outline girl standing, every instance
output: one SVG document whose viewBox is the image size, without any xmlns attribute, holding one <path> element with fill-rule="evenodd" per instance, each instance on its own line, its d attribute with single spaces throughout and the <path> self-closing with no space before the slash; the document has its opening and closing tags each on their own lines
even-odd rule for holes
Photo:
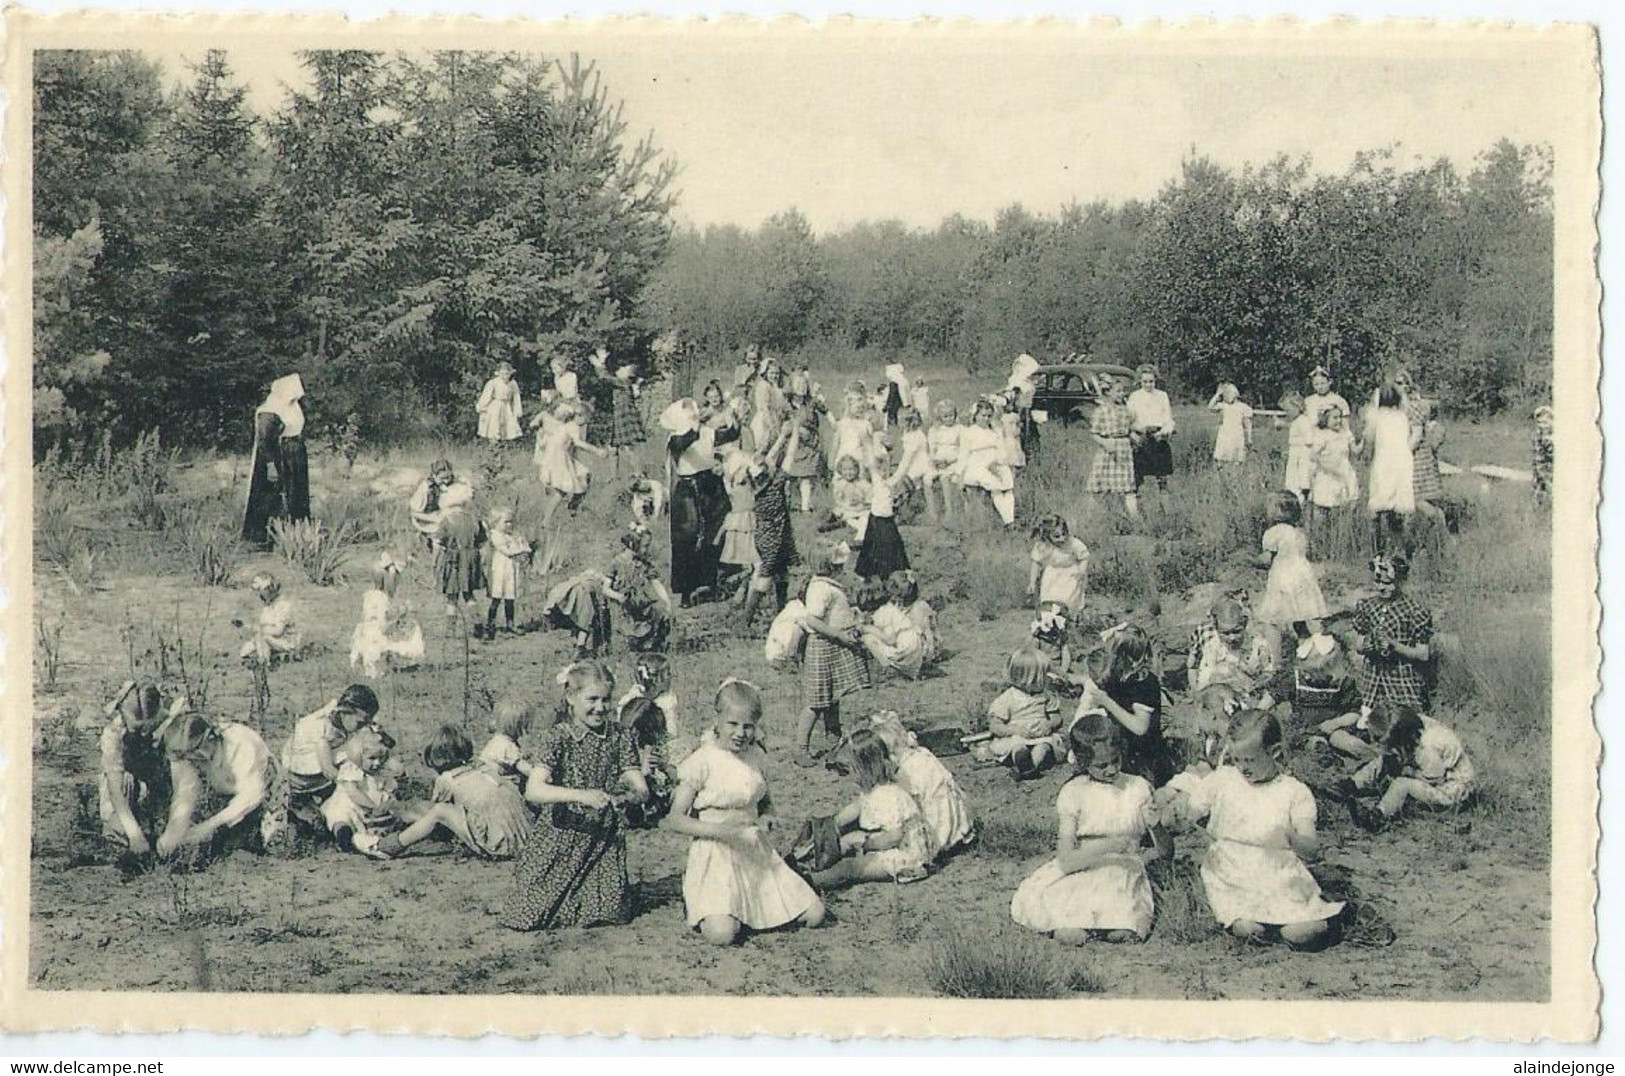
<svg viewBox="0 0 1625 1076">
<path fill-rule="evenodd" d="M 1178 775 L 1167 785 L 1176 814 L 1193 822 L 1205 818 L 1212 843 L 1203 861 L 1201 873 L 1209 905 L 1220 926 L 1238 937 L 1259 942 L 1273 935 L 1295 948 L 1315 948 L 1330 940 L 1331 921 L 1344 905 L 1323 900 L 1317 883 L 1303 861 L 1318 854 L 1315 799 L 1307 786 L 1284 771 L 1283 736 L 1279 722 L 1272 715 L 1254 710 L 1237 714 L 1226 750 L 1229 764 L 1202 775 L 1193 770 Z"/>
<path fill-rule="evenodd" d="M 731 587 L 736 577 L 751 578 L 758 560 L 754 542 L 755 520 L 755 501 L 754 460 L 738 440 L 723 446 L 721 469 L 724 486 L 729 499 L 729 509 L 721 524 L 718 536 L 721 546 L 719 561 L 727 580 L 725 586 Z M 748 586 L 741 586 L 739 592 L 741 606 L 748 599 Z"/>
<path fill-rule="evenodd" d="M 1015 527 L 1014 473 L 1005 460 L 1002 432 L 995 427 L 995 407 L 988 399 L 979 399 L 973 409 L 971 426 L 961 428 L 959 444 L 962 485 L 968 488 L 978 488 L 987 492 L 1002 523 L 1008 528 Z"/>
<path fill-rule="evenodd" d="M 1142 364 L 1137 370 L 1140 385 L 1126 400 L 1131 416 L 1131 433 L 1133 440 L 1133 462 L 1135 491 L 1139 490 L 1148 478 L 1154 479 L 1159 489 L 1165 491 L 1168 477 L 1174 472 L 1170 437 L 1177 430 L 1169 396 L 1158 384 L 1158 373 L 1154 365 Z"/>
<path fill-rule="evenodd" d="M 844 456 L 837 462 L 831 488 L 834 515 L 853 531 L 852 542 L 861 543 L 865 535 L 873 499 L 873 492 L 869 481 L 862 477 L 861 466 L 857 460 L 850 456 Z"/>
<path fill-rule="evenodd" d="M 1088 713 L 1074 723 L 1068 735 L 1076 774 L 1063 786 L 1056 803 L 1058 822 L 1056 856 L 1021 883 L 1011 902 L 1011 917 L 1018 925 L 1050 935 L 1063 944 L 1080 945 L 1096 937 L 1113 942 L 1141 942 L 1150 934 L 1154 910 L 1152 889 L 1146 869 L 1149 862 L 1170 857 L 1174 848 L 1164 828 L 1154 820 L 1152 786 L 1142 777 L 1123 771 L 1120 728 L 1102 713 Z"/>
<path fill-rule="evenodd" d="M 442 458 L 435 461 L 430 465 L 427 476 L 419 483 L 410 501 L 410 513 L 414 528 L 422 537 L 426 546 L 432 550 L 439 536 L 440 525 L 444 514 L 440 502 L 445 492 L 459 484 L 452 466 L 448 460 Z"/>
<path fill-rule="evenodd" d="M 499 603 L 502 607 L 506 634 L 515 633 L 515 607 L 523 569 L 530 562 L 532 547 L 528 541 L 514 531 L 514 509 L 502 506 L 493 512 L 490 519 L 491 566 L 488 593 L 489 602 L 484 632 L 486 639 L 494 638 L 496 630 L 495 624 Z"/>
<path fill-rule="evenodd" d="M 1226 464 L 1244 463 L 1251 448 L 1253 411 L 1250 406 L 1240 401 L 1238 389 L 1233 383 L 1223 382 L 1207 406 L 1220 415 L 1220 426 L 1216 436 L 1213 457 L 1217 463 Z"/>
<path fill-rule="evenodd" d="M 1032 533 L 1031 565 L 1027 595 L 1030 600 L 1036 599 L 1037 612 L 1052 611 L 1071 618 L 1083 611 L 1086 597 L 1087 568 L 1090 554 L 1086 545 L 1071 533 L 1068 525 L 1062 517 L 1052 514 L 1042 518 Z"/>
<path fill-rule="evenodd" d="M 520 931 L 627 922 L 631 914 L 631 894 L 627 876 L 625 834 L 615 804 L 622 795 L 640 802 L 648 796 L 638 755 L 628 734 L 612 719 L 613 677 L 607 668 L 595 661 L 569 665 L 559 678 L 565 692 L 558 723 L 543 736 L 524 798 L 543 809 L 517 859 L 514 890 L 499 917 L 503 926 Z"/>
<path fill-rule="evenodd" d="M 803 626 L 807 634 L 803 659 L 803 703 L 807 708 L 800 717 L 795 736 L 797 753 L 793 760 L 797 766 L 810 767 L 818 764 L 810 745 L 814 726 L 820 722 L 831 739 L 840 736 L 840 701 L 844 696 L 871 684 L 856 615 L 844 587 L 835 578 L 847 564 L 849 550 L 845 544 L 824 541 L 819 544 L 813 567 L 815 573 L 806 590 Z"/>
<path fill-rule="evenodd" d="M 582 457 L 589 455 L 602 457 L 606 451 L 586 441 L 581 423 L 582 409 L 578 403 L 563 401 L 549 414 L 544 413 L 536 436 L 535 461 L 544 491 L 542 527 L 549 527 L 559 507 L 565 504 L 573 515 L 590 486 L 590 468 Z"/>
<path fill-rule="evenodd" d="M 1402 591 L 1408 572 L 1408 560 L 1402 553 L 1375 556 L 1369 564 L 1376 595 L 1362 600 L 1356 606 L 1353 625 L 1357 638 L 1357 650 L 1366 657 L 1367 667 L 1361 702 L 1372 709 L 1381 701 L 1427 711 L 1431 687 L 1426 672 L 1432 660 L 1433 627 L 1431 614 Z"/>
<path fill-rule="evenodd" d="M 1133 419 L 1126 402 L 1124 380 L 1108 375 L 1100 380 L 1106 396 L 1097 406 L 1090 419 L 1091 434 L 1096 447 L 1089 474 L 1088 492 L 1098 495 L 1121 495 L 1126 513 L 1133 519 L 1139 516 L 1131 435 Z"/>
<path fill-rule="evenodd" d="M 1318 417 L 1325 408 L 1332 407 L 1340 411 L 1346 420 L 1352 417 L 1352 410 L 1347 400 L 1339 394 L 1333 391 L 1329 371 L 1323 366 L 1317 366 L 1311 372 L 1309 380 L 1311 393 L 1304 399 L 1304 409 L 1307 414 Z"/>
<path fill-rule="evenodd" d="M 871 495 L 867 520 L 855 568 L 856 573 L 861 579 L 885 581 L 895 572 L 909 569 L 910 564 L 900 531 L 895 520 L 895 504 L 897 485 L 901 476 L 886 473 L 884 458 L 876 461 L 870 484 Z"/>
<path fill-rule="evenodd" d="M 756 563 L 748 588 L 743 620 L 747 629 L 754 618 L 758 606 L 770 589 L 774 594 L 775 611 L 783 608 L 788 601 L 789 571 L 797 560 L 789 503 L 788 484 L 783 465 L 796 432 L 786 423 L 780 428 L 776 439 L 767 449 L 753 478 L 755 494 L 755 525 L 753 535 Z"/>
<path fill-rule="evenodd" d="M 1372 517 L 1373 547 L 1377 554 L 1389 552 L 1401 541 L 1408 519 L 1415 510 L 1414 463 L 1413 449 L 1419 432 L 1414 430 L 1406 413 L 1402 393 L 1391 381 L 1378 388 L 1374 405 L 1368 413 L 1365 440 L 1372 448 L 1372 459 L 1368 482 L 1368 509 Z"/>
<path fill-rule="evenodd" d="M 457 633 L 460 617 L 473 601 L 475 592 L 484 589 L 486 585 L 480 548 L 486 541 L 486 529 L 473 510 L 472 489 L 465 484 L 456 484 L 442 492 L 440 498 L 441 520 L 435 546 L 435 568 L 439 588 L 446 602 L 447 633 Z M 475 635 L 481 634 L 476 622 Z"/>
<path fill-rule="evenodd" d="M 640 385 L 635 375 L 635 367 L 629 363 L 623 363 L 616 368 L 608 385 L 610 396 L 610 425 L 608 442 L 615 455 L 617 478 L 622 450 L 634 450 L 645 442 L 647 437 L 639 407 Z"/>
<path fill-rule="evenodd" d="M 1311 449 L 1312 472 L 1309 498 L 1318 522 L 1329 519 L 1333 512 L 1355 503 L 1359 496 L 1359 482 L 1351 458 L 1361 447 L 1347 426 L 1347 415 L 1335 406 L 1325 406 L 1319 411 L 1317 434 Z"/>
<path fill-rule="evenodd" d="M 1301 526 L 1301 505 L 1294 493 L 1278 494 L 1273 505 L 1272 524 L 1262 536 L 1262 559 L 1270 567 L 1264 597 L 1258 608 L 1258 619 L 1283 630 L 1297 621 L 1318 620 L 1327 617 L 1327 607 L 1313 567 L 1308 558 L 1308 540 Z"/>
<path fill-rule="evenodd" d="M 864 472 L 884 450 L 879 446 L 874 425 L 872 404 L 865 398 L 861 383 L 857 384 L 856 391 L 848 391 L 843 415 L 836 424 L 832 460 L 838 461 L 845 457 L 853 458 Z"/>
<path fill-rule="evenodd" d="M 1295 392 L 1290 392 L 1282 397 L 1280 404 L 1288 419 L 1288 449 L 1283 488 L 1292 493 L 1302 502 L 1307 499 L 1313 478 L 1313 451 L 1318 429 L 1318 416 L 1308 412 L 1301 396 Z"/>
<path fill-rule="evenodd" d="M 825 408 L 803 370 L 792 377 L 790 401 L 792 409 L 790 423 L 794 430 L 793 439 L 787 455 L 785 470 L 787 476 L 797 481 L 801 496 L 801 512 L 813 512 L 813 483 L 825 474 L 825 463 L 821 434 L 822 418 Z"/>
<path fill-rule="evenodd" d="M 956 406 L 946 398 L 937 405 L 936 422 L 928 432 L 927 440 L 933 472 L 927 480 L 927 509 L 935 513 L 934 505 L 929 494 L 934 482 L 941 499 L 943 518 L 951 519 L 960 496 L 962 468 L 961 453 L 961 431 Z"/>
<path fill-rule="evenodd" d="M 919 516 L 922 505 L 928 501 L 928 490 L 934 475 L 929 443 L 921 413 L 911 406 L 901 413 L 900 424 L 903 431 L 898 460 L 893 473 L 907 486 L 905 498 L 908 508 L 904 521 L 912 521 Z"/>
<path fill-rule="evenodd" d="M 844 832 L 841 841 L 843 858 L 826 870 L 811 873 L 812 884 L 824 889 L 864 882 L 886 881 L 905 882 L 923 879 L 932 856 L 924 816 L 914 798 L 896 782 L 897 768 L 882 739 L 872 730 L 860 728 L 853 732 L 847 744 L 855 781 L 863 792 L 835 815 L 835 825 Z"/>
<path fill-rule="evenodd" d="M 523 411 L 520 390 L 514 379 L 514 367 L 505 361 L 499 364 L 493 377 L 486 382 L 476 404 L 478 419 L 477 435 L 494 446 L 519 439 L 523 432 L 520 421 Z"/>
<path fill-rule="evenodd" d="M 678 786 L 664 827 L 692 839 L 682 883 L 688 925 L 713 945 L 731 945 L 743 930 L 764 931 L 791 925 L 817 927 L 824 921 L 825 909 L 817 894 L 783 861 L 767 836 L 764 816 L 769 809 L 768 790 L 762 771 L 767 759 L 755 735 L 763 714 L 760 695 L 753 685 L 729 677 L 715 693 L 715 722 L 699 747 L 678 766 Z"/>
</svg>

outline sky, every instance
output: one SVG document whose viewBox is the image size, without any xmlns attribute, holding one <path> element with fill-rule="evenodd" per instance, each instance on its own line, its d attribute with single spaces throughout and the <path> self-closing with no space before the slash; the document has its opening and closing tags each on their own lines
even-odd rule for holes
<svg viewBox="0 0 1625 1076">
<path fill-rule="evenodd" d="M 1233 165 L 1308 155 L 1319 170 L 1341 171 L 1357 151 L 1390 147 L 1400 165 L 1446 156 L 1464 167 L 1497 140 L 1546 142 L 1556 120 L 1530 58 L 1487 40 L 1454 46 L 1310 48 L 1301 34 L 1264 35 L 1248 44 L 1200 42 L 1137 34 L 904 32 L 888 34 L 734 31 L 713 25 L 711 33 L 677 34 L 668 26 L 614 33 L 539 33 L 512 41 L 550 56 L 578 52 L 598 65 L 613 96 L 623 99 L 632 135 L 647 133 L 681 164 L 679 223 L 752 225 L 793 205 L 821 232 L 884 217 L 926 227 L 953 213 L 986 220 L 1011 203 L 1050 213 L 1071 202 L 1153 197 L 1193 152 Z M 303 85 L 292 50 L 222 43 L 260 111 L 275 108 L 288 84 Z M 146 49 L 178 76 L 209 42 Z"/>
</svg>

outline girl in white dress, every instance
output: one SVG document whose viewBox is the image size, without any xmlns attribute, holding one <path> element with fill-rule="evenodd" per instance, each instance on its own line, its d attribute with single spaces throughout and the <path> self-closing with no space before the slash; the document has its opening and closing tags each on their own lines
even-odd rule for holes
<svg viewBox="0 0 1625 1076">
<path fill-rule="evenodd" d="M 1054 514 L 1043 517 L 1034 529 L 1028 592 L 1029 599 L 1036 599 L 1037 612 L 1051 611 L 1072 618 L 1084 610 L 1089 549 L 1081 540 L 1072 535 L 1065 519 Z"/>
<path fill-rule="evenodd" d="M 824 921 L 825 907 L 817 895 L 780 857 L 766 835 L 763 816 L 768 808 L 768 789 L 761 771 L 766 758 L 755 736 L 763 712 L 760 695 L 753 685 L 731 678 L 723 682 L 715 696 L 716 718 L 710 734 L 678 767 L 678 784 L 664 828 L 692 838 L 682 885 L 688 925 L 714 945 L 732 945 L 743 929 L 762 931 L 794 924 L 816 928 Z"/>
<path fill-rule="evenodd" d="M 1374 549 L 1379 553 L 1387 552 L 1399 541 L 1407 520 L 1415 512 L 1413 451 L 1421 432 L 1412 426 L 1405 408 L 1403 396 L 1394 384 L 1387 382 L 1379 388 L 1374 405 L 1367 411 L 1365 440 L 1371 446 L 1372 458 L 1368 481 L 1368 509 L 1372 517 Z"/>
<path fill-rule="evenodd" d="M 1122 772 L 1121 732 L 1117 723 L 1098 710 L 1082 715 L 1068 732 L 1076 774 L 1062 789 L 1057 800 L 1058 824 L 1056 856 L 1024 880 L 1011 901 L 1011 917 L 1018 925 L 1053 936 L 1063 944 L 1078 945 L 1098 937 L 1114 942 L 1140 942 L 1150 934 L 1154 911 L 1152 888 L 1146 870 L 1148 862 L 1172 855 L 1172 842 L 1154 816 L 1152 786 L 1142 777 Z"/>
<path fill-rule="evenodd" d="M 1297 621 L 1319 620 L 1327 617 L 1327 607 L 1313 566 L 1308 559 L 1308 539 L 1301 527 L 1301 506 L 1295 493 L 1278 494 L 1273 507 L 1272 525 L 1263 534 L 1261 563 L 1270 567 L 1265 592 L 1257 611 L 1258 619 L 1284 629 Z"/>
<path fill-rule="evenodd" d="M 587 443 L 581 421 L 583 412 L 579 404 L 564 400 L 549 414 L 544 412 L 537 434 L 534 458 L 545 494 L 542 522 L 544 528 L 549 526 L 560 505 L 568 504 L 572 513 L 585 495 L 590 483 L 590 468 L 582 457 L 586 455 L 605 456 L 605 450 Z"/>
<path fill-rule="evenodd" d="M 1288 451 L 1283 482 L 1283 488 L 1293 493 L 1302 501 L 1308 498 L 1313 474 L 1313 448 L 1318 431 L 1317 416 L 1308 412 L 1300 395 L 1290 391 L 1281 398 L 1281 407 L 1288 419 Z"/>
<path fill-rule="evenodd" d="M 821 889 L 874 881 L 912 882 L 924 877 L 932 856 L 925 818 L 913 796 L 896 781 L 897 768 L 882 739 L 873 730 L 860 728 L 852 732 L 847 744 L 853 775 L 863 793 L 836 813 L 835 822 L 841 831 L 842 859 L 826 870 L 814 872 L 810 880 Z"/>
<path fill-rule="evenodd" d="M 1256 709 L 1237 714 L 1227 748 L 1228 764 L 1210 772 L 1201 766 L 1178 775 L 1159 794 L 1159 806 L 1183 821 L 1205 820 L 1211 843 L 1200 870 L 1209 904 L 1219 924 L 1239 938 L 1260 941 L 1275 937 L 1295 948 L 1315 948 L 1330 941 L 1331 920 L 1342 912 L 1342 902 L 1326 902 L 1303 860 L 1317 856 L 1316 803 L 1308 787 L 1284 771 L 1282 730 L 1276 717 Z"/>
<path fill-rule="evenodd" d="M 896 711 L 886 710 L 872 715 L 869 721 L 870 728 L 881 738 L 896 765 L 895 781 L 915 799 L 925 820 L 932 861 L 937 861 L 948 853 L 971 843 L 975 837 L 975 823 L 968 799 L 952 774 L 930 750 L 918 744 L 914 734 L 907 730 Z"/>
<path fill-rule="evenodd" d="M 890 587 L 890 580 L 902 573 L 894 573 L 884 584 L 878 579 L 863 583 L 857 590 L 856 603 L 861 611 L 870 615 L 869 623 L 861 626 L 862 640 L 874 667 L 895 672 L 910 680 L 919 680 L 926 656 L 925 641 L 917 627 L 897 601 Z"/>
<path fill-rule="evenodd" d="M 395 595 L 401 567 L 387 550 L 376 563 L 372 588 L 364 595 L 361 619 L 353 633 L 350 665 L 370 678 L 379 678 L 394 670 L 416 668 L 425 656 L 425 645 L 421 626 L 410 617 L 410 609 L 404 604 L 396 604 Z"/>
<path fill-rule="evenodd" d="M 862 477 L 861 463 L 850 455 L 840 457 L 835 466 L 831 489 L 834 515 L 853 530 L 852 544 L 860 545 L 865 535 L 873 501 L 873 491 L 869 480 Z"/>
<path fill-rule="evenodd" d="M 1245 463 L 1252 440 L 1252 408 L 1239 400 L 1239 391 L 1233 383 L 1223 382 L 1207 406 L 1220 415 L 1220 426 L 1215 439 L 1213 458 L 1219 464 Z"/>
<path fill-rule="evenodd" d="M 497 368 L 495 375 L 485 383 L 476 405 L 478 420 L 478 436 L 486 441 L 499 444 L 519 439 L 523 433 L 520 421 L 523 411 L 519 386 L 513 381 L 514 369 L 510 363 L 502 361 Z"/>
<path fill-rule="evenodd" d="M 1005 441 L 1002 432 L 996 425 L 995 407 L 988 399 L 980 399 L 974 407 L 972 424 L 961 429 L 960 439 L 961 479 L 964 487 L 981 489 L 987 492 L 1000 519 L 1008 529 L 1015 526 L 1014 473 L 1007 461 Z"/>
<path fill-rule="evenodd" d="M 511 636 L 515 631 L 515 608 L 524 568 L 530 561 L 532 550 L 531 544 L 514 530 L 515 513 L 511 507 L 504 506 L 495 510 L 488 521 L 491 550 L 491 562 L 488 581 L 488 608 L 484 634 L 487 639 L 495 638 L 497 612 L 500 603 L 504 614 L 505 630 Z"/>
<path fill-rule="evenodd" d="M 936 422 L 927 433 L 927 442 L 932 466 L 932 477 L 927 483 L 927 508 L 934 516 L 936 509 L 929 492 L 934 484 L 941 501 L 943 518 L 952 519 L 960 494 L 962 483 L 962 464 L 960 443 L 962 428 L 958 423 L 958 412 L 952 401 L 944 399 L 937 405 Z"/>
<path fill-rule="evenodd" d="M 1353 504 L 1359 497 L 1359 481 L 1351 459 L 1362 447 L 1354 438 L 1348 427 L 1347 414 L 1334 405 L 1327 405 L 1317 414 L 1318 425 L 1311 452 L 1312 472 L 1309 500 L 1313 506 L 1317 523 L 1330 515 L 1332 511 Z"/>
<path fill-rule="evenodd" d="M 850 457 L 858 463 L 862 472 L 867 474 L 877 456 L 885 453 L 877 438 L 873 419 L 874 409 L 858 383 L 857 391 L 848 391 L 843 415 L 836 423 L 831 459 L 832 469 L 844 457 Z"/>
</svg>

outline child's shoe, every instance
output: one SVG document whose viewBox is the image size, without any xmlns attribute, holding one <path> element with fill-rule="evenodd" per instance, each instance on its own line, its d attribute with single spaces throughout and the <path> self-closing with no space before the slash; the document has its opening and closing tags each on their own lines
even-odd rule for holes
<svg viewBox="0 0 1625 1076">
<path fill-rule="evenodd" d="M 1374 834 L 1383 832 L 1388 827 L 1388 818 L 1381 811 L 1371 807 L 1357 800 L 1349 800 L 1349 810 L 1351 819 L 1356 826 L 1370 833 Z"/>
<path fill-rule="evenodd" d="M 1018 747 L 1012 753 L 1009 760 L 1013 779 L 1018 782 L 1026 781 L 1038 776 L 1039 770 L 1032 757 L 1030 749 L 1024 747 Z"/>
</svg>

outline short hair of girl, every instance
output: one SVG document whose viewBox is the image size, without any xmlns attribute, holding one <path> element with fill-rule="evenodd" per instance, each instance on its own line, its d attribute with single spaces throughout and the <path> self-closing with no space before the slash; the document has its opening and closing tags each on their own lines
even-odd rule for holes
<svg viewBox="0 0 1625 1076">
<path fill-rule="evenodd" d="M 1383 743 L 1386 749 L 1407 758 L 1413 758 L 1423 730 L 1422 715 L 1413 705 L 1391 704 L 1388 709 L 1388 717 L 1386 731 L 1383 737 Z"/>
<path fill-rule="evenodd" d="M 1284 737 L 1280 721 L 1270 712 L 1254 709 L 1244 709 L 1235 714 L 1230 722 L 1229 739 L 1233 745 L 1256 743 L 1268 753 L 1283 745 Z"/>
<path fill-rule="evenodd" d="M 530 729 L 534 721 L 535 715 L 533 706 L 526 700 L 510 696 L 499 701 L 494 709 L 492 717 L 492 729 L 494 733 L 517 741 Z"/>
<path fill-rule="evenodd" d="M 370 686 L 363 684 L 352 684 L 345 688 L 337 698 L 336 709 L 346 710 L 368 718 L 375 717 L 379 709 L 379 701 L 374 690 Z"/>
<path fill-rule="evenodd" d="M 1290 492 L 1280 491 L 1274 497 L 1271 507 L 1273 516 L 1278 522 L 1282 522 L 1295 526 L 1300 523 L 1302 514 L 1301 505 L 1296 495 Z"/>
<path fill-rule="evenodd" d="M 814 549 L 813 569 L 820 574 L 828 574 L 843 567 L 847 561 L 850 551 L 845 543 L 836 539 L 824 538 L 819 540 Z"/>
<path fill-rule="evenodd" d="M 860 728 L 853 731 L 847 743 L 855 776 L 861 787 L 869 789 L 894 780 L 896 767 L 883 739 L 873 730 Z"/>
<path fill-rule="evenodd" d="M 167 757 L 178 759 L 195 757 L 201 754 L 220 737 L 219 729 L 203 715 L 196 713 L 185 713 L 171 719 L 164 728 L 159 742 Z"/>
<path fill-rule="evenodd" d="M 760 721 L 763 715 L 763 704 L 760 692 L 753 684 L 735 679 L 730 679 L 723 682 L 717 689 L 714 699 L 714 707 L 719 713 L 725 710 L 744 710 L 755 720 Z"/>
<path fill-rule="evenodd" d="M 862 581 L 857 588 L 855 594 L 855 604 L 860 611 L 867 613 L 871 613 L 879 609 L 889 599 L 885 583 L 877 579 Z"/>
<path fill-rule="evenodd" d="M 919 411 L 911 406 L 903 410 L 901 414 L 901 424 L 904 430 L 917 430 L 923 426 L 923 420 Z"/>
<path fill-rule="evenodd" d="M 904 570 L 892 574 L 888 579 L 886 584 L 888 593 L 891 599 L 901 605 L 911 605 L 919 599 L 919 587 L 917 579 L 912 571 Z"/>
<path fill-rule="evenodd" d="M 430 478 L 438 481 L 443 478 L 448 480 L 455 476 L 451 462 L 443 457 L 431 462 L 428 473 Z"/>
<path fill-rule="evenodd" d="M 1032 531 L 1032 538 L 1054 543 L 1057 539 L 1067 537 L 1070 532 L 1066 520 L 1058 514 L 1049 514 L 1039 518 Z"/>
<path fill-rule="evenodd" d="M 1303 410 L 1305 401 L 1303 395 L 1296 390 L 1289 390 L 1280 397 L 1279 404 L 1282 410 Z"/>
<path fill-rule="evenodd" d="M 1402 396 L 1400 390 L 1396 384 L 1390 381 L 1382 384 L 1378 390 L 1377 401 L 1379 407 L 1392 409 L 1400 406 Z"/>
<path fill-rule="evenodd" d="M 954 402 L 948 399 L 942 399 L 936 405 L 935 410 L 937 418 L 941 421 L 946 421 L 957 419 L 957 408 Z"/>
<path fill-rule="evenodd" d="M 984 411 L 990 416 L 994 415 L 996 411 L 994 404 L 988 399 L 984 397 L 976 400 L 972 410 L 972 417 L 973 419 Z"/>
<path fill-rule="evenodd" d="M 861 466 L 856 458 L 848 453 L 840 457 L 836 463 L 836 472 L 839 474 L 846 469 L 849 463 L 852 470 L 861 471 Z"/>
<path fill-rule="evenodd" d="M 125 707 L 125 712 L 136 721 L 144 725 L 161 720 L 162 698 L 161 691 L 156 683 L 148 681 L 136 686 L 128 697 Z"/>
<path fill-rule="evenodd" d="M 1031 646 L 1025 646 L 1013 651 L 1007 662 L 1006 673 L 1009 684 L 1030 694 L 1036 694 L 1044 691 L 1051 660 L 1043 651 Z"/>
<path fill-rule="evenodd" d="M 423 759 L 426 766 L 437 773 L 442 773 L 468 763 L 473 759 L 473 746 L 468 736 L 459 727 L 442 723 L 423 750 Z"/>
<path fill-rule="evenodd" d="M 274 575 L 262 572 L 255 575 L 250 582 L 250 590 L 258 596 L 268 594 L 274 597 L 279 594 L 281 589 L 280 584 Z"/>
<path fill-rule="evenodd" d="M 1147 374 L 1151 375 L 1155 378 L 1159 376 L 1157 368 L 1153 363 L 1142 363 L 1136 369 L 1136 373 L 1142 377 Z"/>
<path fill-rule="evenodd" d="M 1330 424 L 1331 416 L 1335 414 L 1342 414 L 1341 409 L 1334 404 L 1330 404 L 1320 407 L 1317 417 L 1317 426 L 1322 429 L 1329 428 Z"/>
<path fill-rule="evenodd" d="M 1121 733 L 1119 724 L 1103 712 L 1097 710 L 1088 712 L 1078 717 L 1068 730 L 1068 742 L 1074 756 L 1075 764 L 1079 769 L 1085 768 L 1094 762 L 1098 752 L 1108 747 L 1121 748 Z"/>
<path fill-rule="evenodd" d="M 557 679 L 564 689 L 564 697 L 559 700 L 554 713 L 553 724 L 567 724 L 571 718 L 569 698 L 579 693 L 589 684 L 600 684 L 612 693 L 615 685 L 614 675 L 607 665 L 597 660 L 584 660 L 570 663 Z"/>
</svg>

